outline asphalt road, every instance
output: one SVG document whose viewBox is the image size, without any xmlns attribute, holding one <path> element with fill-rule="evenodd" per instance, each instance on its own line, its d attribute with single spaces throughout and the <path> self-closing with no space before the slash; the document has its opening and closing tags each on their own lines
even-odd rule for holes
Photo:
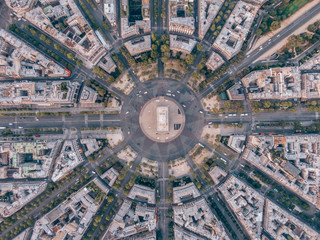
<svg viewBox="0 0 320 240">
<path fill-rule="evenodd" d="M 231 116 L 227 115 L 211 115 L 203 111 L 200 100 L 219 86 L 236 71 L 248 66 L 262 54 L 267 51 L 283 39 L 291 34 L 306 22 L 314 17 L 320 10 L 320 2 L 306 14 L 302 16 L 270 40 L 254 51 L 236 66 L 232 67 L 232 71 L 208 86 L 202 93 L 197 96 L 186 86 L 187 77 L 183 83 L 161 78 L 152 80 L 145 83 L 139 83 L 129 96 L 126 96 L 100 79 L 95 76 L 91 70 L 77 68 L 70 79 L 81 82 L 89 78 L 93 78 L 103 86 L 121 99 L 124 104 L 120 115 L 86 115 L 74 114 L 70 116 L 50 116 L 38 117 L 38 121 L 33 117 L 0 117 L 0 126 L 20 131 L 26 128 L 72 128 L 117 126 L 122 127 L 125 138 L 124 142 L 108 153 L 101 161 L 120 150 L 128 144 L 138 152 L 140 158 L 135 161 L 133 168 L 125 178 L 122 184 L 124 186 L 129 180 L 135 168 L 140 162 L 142 156 L 150 159 L 159 161 L 159 188 L 160 194 L 159 215 L 160 219 L 159 226 L 163 234 L 163 238 L 167 240 L 168 226 L 167 212 L 168 208 L 168 175 L 167 160 L 184 156 L 200 140 L 203 126 L 209 122 L 218 123 L 233 123 L 238 122 L 254 124 L 260 122 L 278 121 L 282 120 L 291 121 L 313 121 L 318 118 L 318 113 L 300 112 L 293 113 L 287 112 L 266 113 Z M 142 105 L 152 97 L 169 94 L 185 108 L 188 123 L 180 137 L 175 141 L 169 144 L 157 144 L 149 140 L 141 131 L 137 120 Z M 168 7 L 168 0 L 159 0 L 159 14 L 157 26 L 151 21 L 153 32 L 160 34 L 168 31 L 168 18 L 163 25 L 161 15 L 162 1 L 166 2 Z M 10 20 L 8 12 L 3 0 L 0 4 L 0 26 L 7 27 Z M 42 207 L 51 201 L 55 196 L 75 182 L 70 182 L 57 192 L 52 194 L 45 202 L 24 217 L 32 215 L 38 216 Z M 115 41 L 108 32 L 102 30 L 102 34 L 106 35 L 113 44 L 112 53 L 117 53 L 124 40 L 120 38 Z M 95 163 L 86 165 L 88 170 L 93 170 L 99 165 L 99 161 Z M 120 29 L 120 8 L 118 7 L 117 13 L 118 32 Z M 101 14 L 91 9 L 92 14 L 97 14 L 97 20 L 101 26 Z M 132 70 L 128 69 L 135 82 L 140 82 Z M 159 62 L 160 77 L 163 76 L 163 64 Z M 201 178 L 198 168 L 195 173 Z M 130 37 L 125 41 L 134 39 L 137 37 Z M 119 7 L 121 1 L 116 1 Z M 168 17 L 168 8 L 165 9 Z M 16 221 L 15 226 L 20 222 Z"/>
<path fill-rule="evenodd" d="M 250 66 L 257 59 L 263 54 L 268 51 L 277 44 L 284 39 L 295 32 L 296 30 L 308 21 L 315 17 L 320 11 L 320 2 L 315 7 L 311 9 L 303 15 L 298 18 L 292 23 L 282 30 L 276 35 L 256 49 L 246 56 L 244 60 L 233 68 L 233 71 L 237 72 L 246 67 Z M 204 97 L 210 93 L 219 86 L 230 77 L 232 72 L 227 73 L 219 79 L 209 84 L 201 93 L 198 97 Z"/>
<path fill-rule="evenodd" d="M 97 115 L 87 115 L 75 114 L 68 116 L 40 116 L 36 117 L 32 116 L 22 117 L 1 117 L 0 127 L 4 127 L 8 129 L 18 129 L 22 130 L 24 128 L 77 128 L 100 127 L 114 127 L 121 126 L 121 122 L 120 115 L 116 114 L 103 114 L 103 116 Z"/>
</svg>

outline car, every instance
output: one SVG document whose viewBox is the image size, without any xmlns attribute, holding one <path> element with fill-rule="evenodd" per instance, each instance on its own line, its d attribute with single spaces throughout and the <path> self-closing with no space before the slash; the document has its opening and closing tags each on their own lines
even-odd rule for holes
<svg viewBox="0 0 320 240">
<path fill-rule="evenodd" d="M 277 37 L 280 37 L 280 34 L 278 34 Z"/>
<path fill-rule="evenodd" d="M 186 108 L 186 105 L 182 104 L 183 107 Z"/>
<path fill-rule="evenodd" d="M 248 116 L 248 113 L 245 113 L 245 116 Z"/>
<path fill-rule="evenodd" d="M 167 96 L 171 96 L 171 94 L 170 93 L 166 93 Z"/>
<path fill-rule="evenodd" d="M 128 131 L 128 135 L 130 135 L 130 131 Z"/>
<path fill-rule="evenodd" d="M 240 116 L 244 116 L 244 114 L 240 114 Z"/>
<path fill-rule="evenodd" d="M 24 127 L 20 126 L 17 128 L 21 129 Z"/>
<path fill-rule="evenodd" d="M 171 90 L 167 90 L 167 92 L 171 93 Z"/>
<path fill-rule="evenodd" d="M 39 118 L 37 117 L 34 119 L 37 121 L 39 121 Z"/>
<path fill-rule="evenodd" d="M 180 91 L 178 89 L 177 92 L 178 93 L 180 94 Z"/>
<path fill-rule="evenodd" d="M 9 123 L 10 126 L 14 125 L 12 124 L 14 123 Z"/>
<path fill-rule="evenodd" d="M 130 112 L 128 111 L 125 113 L 128 114 Z"/>
<path fill-rule="evenodd" d="M 210 125 L 211 125 L 214 123 L 212 122 L 207 123 Z"/>
<path fill-rule="evenodd" d="M 147 94 L 149 92 L 145 91 L 144 94 Z"/>
<path fill-rule="evenodd" d="M 228 114 L 228 116 L 232 116 L 232 114 Z"/>
<path fill-rule="evenodd" d="M 236 116 L 238 114 L 232 114 L 232 116 Z"/>
<path fill-rule="evenodd" d="M 200 110 L 199 113 L 203 114 L 202 113 L 204 112 Z"/>
<path fill-rule="evenodd" d="M 176 97 L 174 96 L 176 95 L 172 94 L 173 97 Z"/>
<path fill-rule="evenodd" d="M 92 174 L 96 174 L 96 172 L 94 171 L 92 171 Z"/>
</svg>

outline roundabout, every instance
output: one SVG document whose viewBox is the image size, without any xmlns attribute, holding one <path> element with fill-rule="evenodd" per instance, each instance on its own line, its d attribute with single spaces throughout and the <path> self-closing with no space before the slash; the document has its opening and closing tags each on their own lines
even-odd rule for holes
<svg viewBox="0 0 320 240">
<path fill-rule="evenodd" d="M 154 141 L 163 143 L 172 141 L 180 135 L 183 130 L 185 123 L 185 119 L 184 112 L 181 106 L 172 98 L 162 96 L 155 98 L 150 100 L 145 104 L 141 110 L 139 117 L 139 123 L 142 130 L 145 135 L 149 138 Z"/>
<path fill-rule="evenodd" d="M 140 83 L 130 94 L 124 103 L 121 114 L 124 123 L 123 132 L 125 138 L 130 146 L 142 157 L 157 161 L 166 161 L 173 160 L 186 155 L 191 149 L 199 141 L 205 122 L 203 110 L 200 101 L 193 92 L 184 83 L 171 79 L 153 79 L 144 83 Z"/>
</svg>

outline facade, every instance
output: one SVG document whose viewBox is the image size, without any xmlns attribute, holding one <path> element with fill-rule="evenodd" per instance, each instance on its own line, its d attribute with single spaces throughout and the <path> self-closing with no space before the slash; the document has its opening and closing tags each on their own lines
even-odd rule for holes
<svg viewBox="0 0 320 240">
<path fill-rule="evenodd" d="M 106 50 L 94 32 L 76 4 L 73 0 L 61 0 L 58 5 L 46 4 L 41 7 L 37 7 L 28 12 L 25 13 L 25 18 L 46 33 L 76 53 L 88 67 L 92 67 L 97 64 L 102 57 L 106 54 Z M 56 21 L 64 23 L 57 25 L 53 25 Z"/>
<path fill-rule="evenodd" d="M 193 8 L 193 0 L 170 0 L 169 3 L 169 30 L 173 32 L 177 32 L 186 34 L 191 35 L 194 33 L 195 29 L 195 20 L 192 14 Z"/>
</svg>

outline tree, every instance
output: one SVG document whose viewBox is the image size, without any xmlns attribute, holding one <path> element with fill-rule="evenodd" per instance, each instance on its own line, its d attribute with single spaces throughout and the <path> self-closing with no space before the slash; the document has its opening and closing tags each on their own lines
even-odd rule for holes
<svg viewBox="0 0 320 240">
<path fill-rule="evenodd" d="M 45 35 L 41 34 L 40 36 L 40 40 L 43 41 L 47 40 L 46 39 Z"/>
<path fill-rule="evenodd" d="M 168 41 L 169 39 L 169 35 L 168 34 L 164 34 L 161 36 L 161 40 L 164 42 Z"/>
<path fill-rule="evenodd" d="M 73 53 L 68 53 L 67 56 L 68 59 L 73 60 L 74 60 L 75 56 Z"/>
<path fill-rule="evenodd" d="M 158 39 L 158 35 L 154 33 L 152 33 L 151 36 L 152 42 L 156 42 Z"/>
<path fill-rule="evenodd" d="M 168 45 L 161 45 L 161 51 L 162 53 L 170 51 L 170 49 Z"/>
<path fill-rule="evenodd" d="M 203 168 L 207 171 L 209 171 L 210 168 L 208 164 L 205 163 L 203 166 Z"/>
<path fill-rule="evenodd" d="M 185 61 L 188 65 L 191 65 L 194 61 L 194 56 L 190 54 L 186 56 Z"/>
<path fill-rule="evenodd" d="M 270 26 L 270 30 L 273 31 L 278 29 L 279 27 L 280 29 L 280 25 L 281 25 L 279 21 L 273 21 Z"/>
<path fill-rule="evenodd" d="M 168 58 L 166 57 L 162 57 L 161 60 L 164 64 L 165 63 L 168 61 Z"/>
<path fill-rule="evenodd" d="M 197 46 L 197 49 L 200 53 L 203 49 L 203 44 L 199 43 Z"/>
<path fill-rule="evenodd" d="M 107 198 L 107 202 L 110 203 L 114 201 L 114 196 L 113 195 L 109 195 Z"/>
<path fill-rule="evenodd" d="M 264 101 L 263 103 L 263 107 L 268 109 L 268 107 L 269 109 L 272 105 L 270 101 Z"/>
<path fill-rule="evenodd" d="M 83 64 L 82 60 L 78 59 L 75 60 L 77 65 L 80 66 L 84 65 Z"/>
<path fill-rule="evenodd" d="M 263 31 L 259 28 L 255 31 L 257 32 L 255 33 L 257 37 L 260 37 L 262 35 Z"/>
</svg>

